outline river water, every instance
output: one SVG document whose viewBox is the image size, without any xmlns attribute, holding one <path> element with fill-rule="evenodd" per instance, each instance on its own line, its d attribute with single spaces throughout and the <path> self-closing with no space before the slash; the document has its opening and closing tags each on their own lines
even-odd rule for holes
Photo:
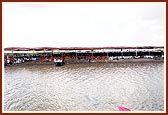
<svg viewBox="0 0 168 115">
<path fill-rule="evenodd" d="M 164 111 L 164 62 L 142 62 L 124 63 L 120 63 L 92 63 L 70 64 L 65 64 L 64 66 L 58 67 L 51 65 L 29 65 L 23 64 L 11 66 L 4 67 L 4 110 L 7 111 L 118 111 L 117 106 L 123 106 L 128 108 L 132 111 Z"/>
</svg>

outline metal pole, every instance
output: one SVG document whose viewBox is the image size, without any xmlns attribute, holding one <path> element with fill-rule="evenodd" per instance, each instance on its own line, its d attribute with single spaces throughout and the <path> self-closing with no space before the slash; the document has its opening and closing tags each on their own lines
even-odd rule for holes
<svg viewBox="0 0 168 115">
<path fill-rule="evenodd" d="M 53 55 L 53 49 L 52 51 L 52 57 Z"/>
<path fill-rule="evenodd" d="M 108 60 L 108 50 L 107 53 L 107 60 L 106 63 Z"/>
<path fill-rule="evenodd" d="M 123 57 L 123 49 L 122 51 L 122 59 Z"/>
<path fill-rule="evenodd" d="M 137 56 L 137 46 L 136 48 L 136 58 Z"/>
<path fill-rule="evenodd" d="M 12 50 L 12 57 L 13 55 L 13 48 Z"/>
<path fill-rule="evenodd" d="M 76 60 L 77 58 L 77 51 L 75 49 L 76 55 Z"/>
<path fill-rule="evenodd" d="M 44 50 L 44 58 L 45 56 L 45 48 Z"/>
</svg>

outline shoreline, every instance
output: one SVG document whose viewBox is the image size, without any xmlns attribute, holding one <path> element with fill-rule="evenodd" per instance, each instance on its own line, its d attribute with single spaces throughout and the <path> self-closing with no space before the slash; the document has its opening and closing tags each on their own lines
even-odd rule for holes
<svg viewBox="0 0 168 115">
<path fill-rule="evenodd" d="M 164 62 L 164 59 L 157 59 L 159 60 L 153 59 L 121 59 L 117 60 L 92 60 L 91 63 L 107 63 L 120 62 Z M 65 60 L 65 64 L 66 62 L 71 63 L 75 62 L 78 63 L 90 63 L 86 60 Z"/>
<path fill-rule="evenodd" d="M 164 62 L 164 59 L 160 59 L 156 60 L 157 59 L 128 59 L 112 60 L 93 60 L 90 62 L 89 62 L 86 60 L 77 60 L 73 59 L 75 60 L 64 60 L 66 66 L 66 64 L 73 64 L 88 63 L 139 63 L 143 62 L 141 63 L 148 62 Z M 26 65 L 54 65 L 54 61 L 41 61 L 37 60 L 35 61 L 31 61 L 17 64 L 11 65 L 7 65 L 4 67 L 9 66 L 18 66 L 23 65 L 21 66 Z"/>
</svg>

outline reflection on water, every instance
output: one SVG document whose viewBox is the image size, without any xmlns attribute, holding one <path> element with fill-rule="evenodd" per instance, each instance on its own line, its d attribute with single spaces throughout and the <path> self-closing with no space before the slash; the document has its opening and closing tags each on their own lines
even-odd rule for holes
<svg viewBox="0 0 168 115">
<path fill-rule="evenodd" d="M 4 68 L 4 111 L 23 111 L 27 110 L 32 111 L 118 111 L 116 106 L 124 106 L 128 108 L 132 111 L 160 111 L 164 110 L 164 62 L 147 62 L 145 63 L 139 62 L 135 63 L 96 63 L 74 64 L 65 65 L 60 67 L 56 67 L 53 65 L 29 65 L 9 66 Z"/>
</svg>

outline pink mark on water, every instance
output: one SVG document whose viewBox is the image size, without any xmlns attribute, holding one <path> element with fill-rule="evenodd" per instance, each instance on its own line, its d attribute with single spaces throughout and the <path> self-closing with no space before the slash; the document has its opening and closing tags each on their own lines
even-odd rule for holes
<svg viewBox="0 0 168 115">
<path fill-rule="evenodd" d="M 119 111 L 130 111 L 130 109 L 120 106 L 118 106 Z"/>
</svg>

